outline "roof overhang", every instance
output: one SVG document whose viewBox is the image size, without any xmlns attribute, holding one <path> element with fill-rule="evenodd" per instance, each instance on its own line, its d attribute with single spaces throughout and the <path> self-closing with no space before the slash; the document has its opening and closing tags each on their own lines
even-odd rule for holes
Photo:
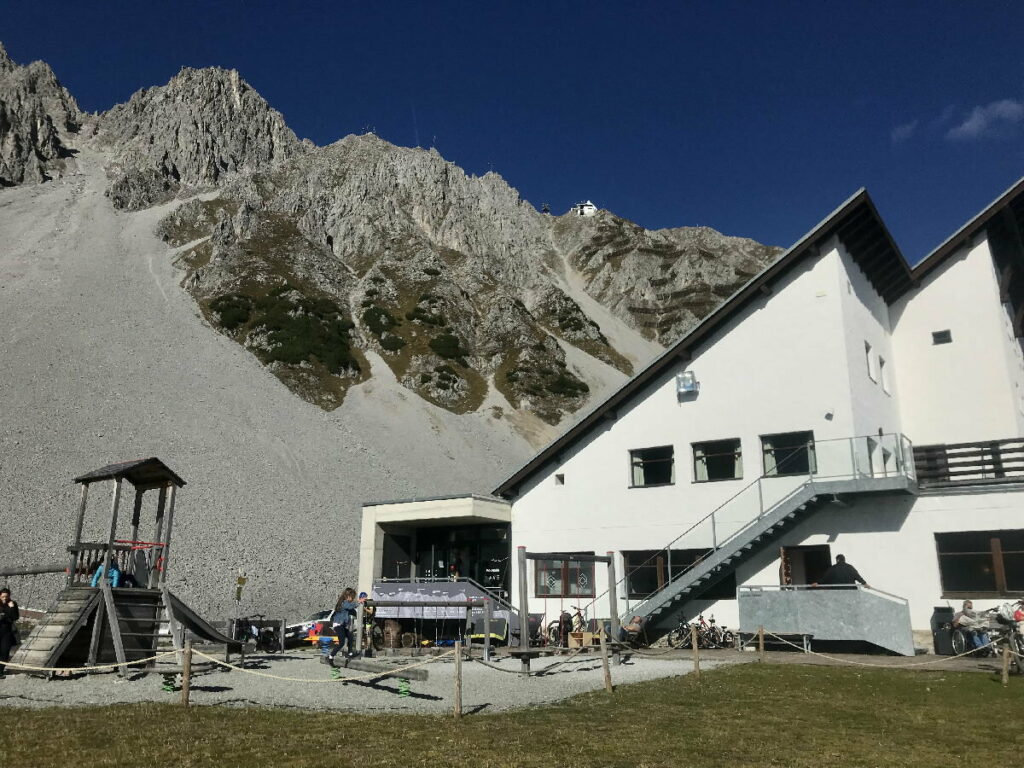
<svg viewBox="0 0 1024 768">
<path fill-rule="evenodd" d="M 505 523 L 511 523 L 511 506 L 506 499 L 469 494 L 464 496 L 444 497 L 430 499 L 372 503 L 363 506 L 363 520 L 371 519 L 377 525 L 405 525 L 414 524 L 418 526 Z"/>
<path fill-rule="evenodd" d="M 74 478 L 74 482 L 88 484 L 94 482 L 106 480 L 127 480 L 139 490 L 145 490 L 164 487 L 172 484 L 180 488 L 186 484 L 184 480 L 166 466 L 162 461 L 155 457 L 146 458 L 111 464 Z"/>
<path fill-rule="evenodd" d="M 711 338 L 729 321 L 737 316 L 754 300 L 772 293 L 774 285 L 805 259 L 819 256 L 822 248 L 836 236 L 882 298 L 889 304 L 914 284 L 911 270 L 892 238 L 866 190 L 861 188 L 771 264 L 731 296 L 687 334 L 513 474 L 495 489 L 494 495 L 509 497 L 517 495 L 519 487 L 535 473 L 549 463 L 560 462 L 562 453 L 587 436 L 593 428 L 615 417 L 617 408 L 627 405 L 641 389 L 680 361 L 692 359 L 700 346 Z"/>
</svg>

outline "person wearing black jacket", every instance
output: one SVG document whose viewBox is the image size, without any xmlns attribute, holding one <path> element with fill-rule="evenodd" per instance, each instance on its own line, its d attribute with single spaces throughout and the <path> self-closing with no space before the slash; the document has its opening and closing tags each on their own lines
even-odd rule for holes
<svg viewBox="0 0 1024 768">
<path fill-rule="evenodd" d="M 9 660 L 12 648 L 17 644 L 16 629 L 16 623 L 19 618 L 19 610 L 16 602 L 11 599 L 11 593 L 9 587 L 2 587 L 0 591 L 0 677 L 4 676 L 6 667 L 5 663 Z"/>
<path fill-rule="evenodd" d="M 818 583 L 822 585 L 848 585 L 852 586 L 857 582 L 868 588 L 868 583 L 864 580 L 855 567 L 847 563 L 844 555 L 838 554 L 835 559 L 835 564 L 828 568 L 822 576 Z"/>
</svg>

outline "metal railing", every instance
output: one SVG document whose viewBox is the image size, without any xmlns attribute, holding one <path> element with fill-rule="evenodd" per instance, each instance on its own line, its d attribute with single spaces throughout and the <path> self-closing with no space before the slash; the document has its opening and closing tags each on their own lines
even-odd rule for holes
<svg viewBox="0 0 1024 768">
<path fill-rule="evenodd" d="M 699 519 L 642 563 L 630 566 L 616 585 L 626 597 L 626 611 L 662 592 L 709 556 L 731 542 L 769 513 L 797 495 L 808 485 L 818 481 L 852 480 L 874 478 L 904 477 L 916 481 L 912 442 L 900 433 L 809 441 L 806 445 L 785 447 L 786 456 L 774 464 L 771 473 L 760 476 Z M 640 598 L 629 597 L 636 594 L 628 589 L 630 576 L 664 555 L 668 576 L 658 589 Z M 707 550 L 703 556 L 676 570 L 671 563 L 672 549 Z"/>
<path fill-rule="evenodd" d="M 1024 439 L 1012 438 L 977 442 L 916 446 L 913 451 L 915 466 L 921 484 L 927 486 L 937 485 L 946 486 L 1020 482 L 1024 481 Z"/>
<path fill-rule="evenodd" d="M 789 584 L 783 585 L 774 584 L 770 585 L 739 585 L 738 592 L 746 593 L 781 592 L 836 589 L 849 590 L 855 589 L 859 591 L 886 598 L 903 605 L 909 605 L 908 599 L 902 596 L 872 587 L 859 584 Z"/>
</svg>

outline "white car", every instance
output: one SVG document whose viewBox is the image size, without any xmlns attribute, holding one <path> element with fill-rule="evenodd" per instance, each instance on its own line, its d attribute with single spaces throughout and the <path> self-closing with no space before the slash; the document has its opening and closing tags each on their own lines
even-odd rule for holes
<svg viewBox="0 0 1024 768">
<path fill-rule="evenodd" d="M 324 610 L 316 613 L 299 623 L 286 625 L 284 639 L 285 645 L 295 645 L 305 640 L 308 636 L 316 623 L 328 620 L 332 612 L 331 610 Z"/>
</svg>

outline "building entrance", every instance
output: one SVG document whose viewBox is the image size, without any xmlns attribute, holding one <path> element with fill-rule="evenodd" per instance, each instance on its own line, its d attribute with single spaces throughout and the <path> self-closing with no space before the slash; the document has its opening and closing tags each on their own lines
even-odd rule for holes
<svg viewBox="0 0 1024 768">
<path fill-rule="evenodd" d="M 790 546 L 781 548 L 780 584 L 785 585 L 804 585 L 817 583 L 832 563 L 829 545 L 812 545 L 810 546 Z"/>
<path fill-rule="evenodd" d="M 508 524 L 491 525 L 437 526 L 424 526 L 414 529 L 410 535 L 385 534 L 382 575 L 386 578 L 446 579 L 469 578 L 491 591 L 507 599 L 509 591 L 510 533 Z M 402 567 L 405 562 L 410 562 L 412 567 Z"/>
</svg>

